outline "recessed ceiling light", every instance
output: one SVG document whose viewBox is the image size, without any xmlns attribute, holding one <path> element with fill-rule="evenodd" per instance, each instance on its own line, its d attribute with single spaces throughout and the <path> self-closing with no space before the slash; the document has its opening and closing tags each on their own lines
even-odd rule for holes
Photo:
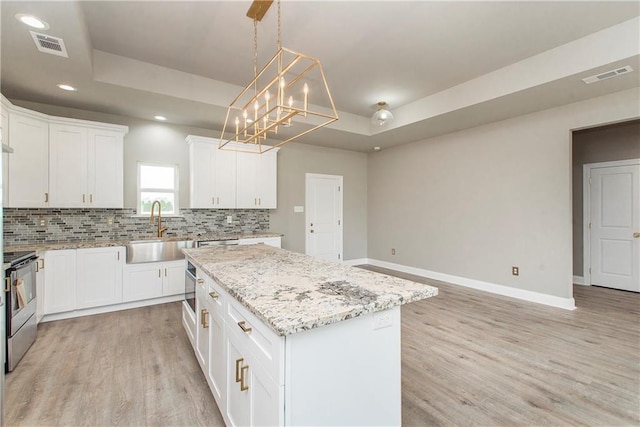
<svg viewBox="0 0 640 427">
<path fill-rule="evenodd" d="M 168 119 L 165 117 L 160 115 L 156 115 L 155 117 L 154 115 L 154 119 L 161 121 L 165 121 Z"/>
<path fill-rule="evenodd" d="M 70 85 L 64 84 L 57 84 L 57 87 L 63 90 L 68 91 L 76 91 L 78 90 L 74 87 Z"/>
<path fill-rule="evenodd" d="M 49 24 L 37 17 L 32 15 L 20 13 L 15 15 L 16 19 L 25 24 L 31 27 L 36 29 L 45 30 L 49 29 Z"/>
</svg>

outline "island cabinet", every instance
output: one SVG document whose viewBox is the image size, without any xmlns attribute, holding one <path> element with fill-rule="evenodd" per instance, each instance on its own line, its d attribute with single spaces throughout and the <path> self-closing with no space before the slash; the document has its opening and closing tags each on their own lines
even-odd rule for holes
<svg viewBox="0 0 640 427">
<path fill-rule="evenodd" d="M 283 335 L 277 333 L 234 298 L 206 272 L 198 268 L 196 292 L 196 318 L 198 325 L 192 345 L 220 411 L 228 426 L 281 425 L 290 426 L 307 425 L 401 425 L 400 330 L 400 306 L 307 330 Z M 183 319 L 190 309 L 185 302 L 183 306 Z"/>
</svg>

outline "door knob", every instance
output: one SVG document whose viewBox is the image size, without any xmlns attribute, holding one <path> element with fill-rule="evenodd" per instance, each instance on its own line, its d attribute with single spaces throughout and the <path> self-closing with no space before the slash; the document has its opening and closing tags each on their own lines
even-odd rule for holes
<svg viewBox="0 0 640 427">
<path fill-rule="evenodd" d="M 310 223 L 311 228 L 313 225 L 313 223 Z"/>
<path fill-rule="evenodd" d="M 634 232 L 633 235 L 634 238 L 640 238 L 640 232 Z"/>
</svg>

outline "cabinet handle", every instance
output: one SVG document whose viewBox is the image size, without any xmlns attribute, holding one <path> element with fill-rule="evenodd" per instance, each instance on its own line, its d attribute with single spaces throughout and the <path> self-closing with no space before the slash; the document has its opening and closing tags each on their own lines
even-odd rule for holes
<svg viewBox="0 0 640 427">
<path fill-rule="evenodd" d="M 117 251 L 117 260 L 120 260 L 120 253 L 121 252 Z"/>
<path fill-rule="evenodd" d="M 161 269 L 159 269 L 158 272 L 158 277 L 161 278 Z"/>
<path fill-rule="evenodd" d="M 93 203 L 93 195 L 91 194 L 89 195 L 90 203 Z"/>
<path fill-rule="evenodd" d="M 218 294 L 214 291 L 210 292 L 209 294 L 212 299 L 217 299 L 219 298 L 219 294 Z"/>
<path fill-rule="evenodd" d="M 261 205 L 261 198 L 258 198 L 258 205 Z"/>
<path fill-rule="evenodd" d="M 204 328 L 208 328 L 209 326 L 207 319 L 208 311 L 209 310 L 203 309 L 201 311 L 201 323 L 203 327 Z"/>
<path fill-rule="evenodd" d="M 165 277 L 167 277 L 167 268 L 165 268 Z"/>
<path fill-rule="evenodd" d="M 257 205 L 257 198 L 254 198 L 254 205 Z"/>
<path fill-rule="evenodd" d="M 87 202 L 86 201 L 86 195 L 84 194 L 83 193 L 82 198 L 83 203 Z"/>
<path fill-rule="evenodd" d="M 200 278 L 199 277 L 196 281 L 199 285 L 203 285 L 204 283 L 204 279 Z"/>
<path fill-rule="evenodd" d="M 212 197 L 212 205 L 215 205 L 215 197 Z"/>
<path fill-rule="evenodd" d="M 250 334 L 252 330 L 252 328 L 246 326 L 246 322 L 245 321 L 241 321 L 237 323 L 238 325 L 242 330 L 244 332 L 248 334 Z"/>
<path fill-rule="evenodd" d="M 42 257 L 41 259 L 38 260 L 42 262 L 41 268 L 40 266 L 40 270 L 44 269 L 45 267 L 45 261 Z"/>
<path fill-rule="evenodd" d="M 241 367 L 240 384 L 241 384 L 240 389 L 241 391 L 245 391 L 249 389 L 249 385 L 245 385 L 245 374 L 248 370 L 249 369 L 249 365 L 248 365 Z"/>
<path fill-rule="evenodd" d="M 49 193 L 47 192 L 43 193 L 45 194 L 45 203 L 48 203 L 49 201 Z"/>
<path fill-rule="evenodd" d="M 11 281 L 10 277 L 5 277 L 5 292 L 9 292 L 10 291 L 10 287 Z"/>
<path fill-rule="evenodd" d="M 240 366 L 244 360 L 243 358 L 240 358 L 236 360 L 235 365 L 235 373 L 236 379 L 235 377 L 236 382 L 240 382 L 241 381 L 240 372 Z"/>
</svg>

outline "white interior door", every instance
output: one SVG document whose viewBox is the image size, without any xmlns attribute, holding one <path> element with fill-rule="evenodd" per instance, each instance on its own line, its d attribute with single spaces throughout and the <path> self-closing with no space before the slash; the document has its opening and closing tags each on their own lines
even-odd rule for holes
<svg viewBox="0 0 640 427">
<path fill-rule="evenodd" d="M 640 292 L 640 161 L 631 161 L 621 165 L 608 166 L 612 163 L 606 163 L 599 167 L 592 165 L 590 172 L 589 209 L 590 219 L 590 284 L 626 290 Z"/>
<path fill-rule="evenodd" d="M 343 203 L 342 192 L 342 176 L 311 174 L 306 174 L 306 254 L 319 258 L 334 261 L 342 261 L 342 207 Z"/>
</svg>

